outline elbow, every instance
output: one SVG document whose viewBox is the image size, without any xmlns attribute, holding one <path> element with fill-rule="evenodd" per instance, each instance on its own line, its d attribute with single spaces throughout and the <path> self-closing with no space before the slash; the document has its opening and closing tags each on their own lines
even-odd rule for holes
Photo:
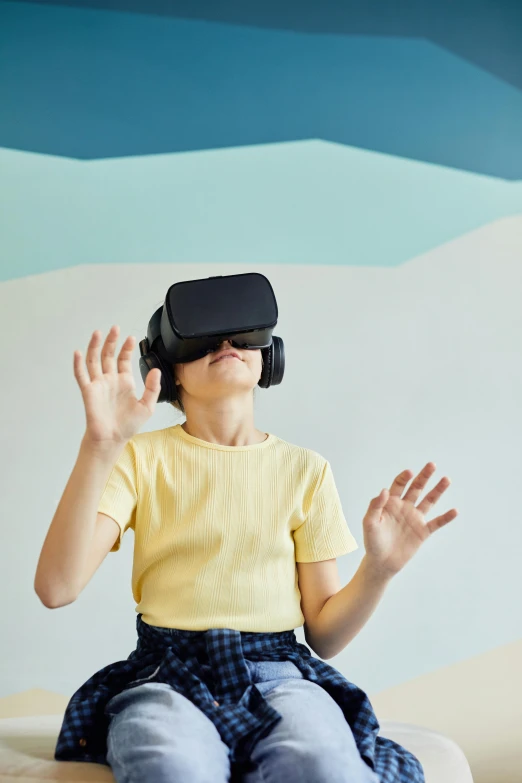
<svg viewBox="0 0 522 783">
<path fill-rule="evenodd" d="M 76 600 L 77 596 L 76 595 L 72 596 L 62 591 L 49 589 L 49 587 L 45 588 L 37 583 L 36 579 L 35 581 L 34 588 L 35 592 L 43 606 L 49 609 L 57 609 L 72 603 Z"/>
<path fill-rule="evenodd" d="M 38 597 L 43 605 L 44 606 L 49 609 L 56 609 L 73 603 L 76 599 L 75 597 L 69 598 L 62 598 L 58 596 L 41 594 L 37 592 Z"/>
<path fill-rule="evenodd" d="M 328 660 L 334 657 L 337 653 L 330 650 L 322 649 L 317 644 L 314 648 L 309 642 L 308 645 L 312 650 L 315 654 L 315 655 L 323 660 Z"/>
<path fill-rule="evenodd" d="M 322 659 L 323 660 L 328 660 L 334 657 L 335 657 L 335 653 L 333 653 L 330 651 L 322 650 L 319 648 L 315 648 L 311 647 L 316 656 Z"/>
<path fill-rule="evenodd" d="M 51 609 L 55 609 L 60 608 L 69 604 L 73 602 L 73 600 L 65 601 L 49 599 L 39 596 L 40 600 L 44 607 Z"/>
<path fill-rule="evenodd" d="M 308 629 L 305 628 L 305 641 L 308 646 L 316 656 L 324 660 L 332 656 L 325 654 L 326 650 L 322 649 L 321 646 L 316 636 L 315 639 Z"/>
<path fill-rule="evenodd" d="M 339 651 L 332 648 L 331 644 L 329 645 L 326 640 L 317 631 L 313 632 L 309 626 L 305 623 L 304 629 L 305 641 L 308 646 L 316 656 L 324 660 L 329 660 L 337 655 Z"/>
</svg>

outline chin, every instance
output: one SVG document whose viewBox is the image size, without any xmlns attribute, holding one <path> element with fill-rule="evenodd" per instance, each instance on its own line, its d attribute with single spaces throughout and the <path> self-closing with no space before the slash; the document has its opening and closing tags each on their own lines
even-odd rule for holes
<svg viewBox="0 0 522 783">
<path fill-rule="evenodd" d="M 232 397 L 238 395 L 245 395 L 253 392 L 255 387 L 252 383 L 246 384 L 242 383 L 225 382 L 213 385 L 213 391 L 212 396 L 215 400 L 216 396 L 223 397 Z"/>
</svg>

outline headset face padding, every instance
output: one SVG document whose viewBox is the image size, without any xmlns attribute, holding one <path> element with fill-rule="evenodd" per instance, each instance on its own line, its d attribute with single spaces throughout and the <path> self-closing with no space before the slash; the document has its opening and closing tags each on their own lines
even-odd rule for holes
<svg viewBox="0 0 522 783">
<path fill-rule="evenodd" d="M 178 399 L 178 395 L 172 367 L 155 352 L 150 350 L 148 340 L 140 342 L 140 348 L 143 352 L 139 360 L 139 368 L 144 384 L 148 374 L 152 369 L 159 368 L 161 372 L 161 387 L 158 402 L 174 402 Z M 285 362 L 284 344 L 281 338 L 273 335 L 271 344 L 267 349 L 262 349 L 263 363 L 262 374 L 258 384 L 261 388 L 267 388 L 271 386 L 280 384 L 283 378 Z"/>
</svg>

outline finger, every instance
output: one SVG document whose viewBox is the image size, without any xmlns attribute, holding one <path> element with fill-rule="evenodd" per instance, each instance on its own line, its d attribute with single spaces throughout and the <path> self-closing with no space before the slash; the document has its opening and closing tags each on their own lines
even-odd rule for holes
<svg viewBox="0 0 522 783">
<path fill-rule="evenodd" d="M 416 503 L 417 499 L 436 469 L 436 464 L 429 461 L 419 474 L 415 478 L 403 498 L 405 500 Z"/>
<path fill-rule="evenodd" d="M 101 332 L 97 329 L 92 335 L 88 346 L 86 360 L 87 368 L 91 381 L 101 378 L 102 374 L 101 366 L 98 353 L 101 340 Z"/>
<path fill-rule="evenodd" d="M 79 386 L 82 393 L 89 384 L 89 378 L 86 371 L 81 351 L 77 350 L 74 353 L 73 364 L 74 374 Z"/>
<path fill-rule="evenodd" d="M 453 509 L 427 523 L 425 527 L 428 531 L 430 535 L 450 522 L 457 517 L 458 513 L 458 509 Z"/>
<path fill-rule="evenodd" d="M 119 373 L 132 373 L 131 359 L 135 344 L 135 340 L 134 336 L 128 336 L 123 344 L 119 354 L 117 364 Z"/>
<path fill-rule="evenodd" d="M 140 401 L 148 410 L 153 411 L 161 389 L 161 371 L 157 367 L 148 372 L 145 381 L 145 389 L 142 397 Z"/>
<path fill-rule="evenodd" d="M 422 512 L 425 516 L 435 504 L 450 485 L 452 480 L 445 476 L 439 482 L 426 496 L 417 506 L 417 509 Z"/>
<path fill-rule="evenodd" d="M 382 511 L 388 500 L 389 496 L 387 489 L 383 489 L 377 497 L 372 499 L 369 505 L 368 510 L 365 516 L 365 521 L 370 524 L 377 524 L 380 522 Z"/>
<path fill-rule="evenodd" d="M 109 331 L 104 343 L 101 353 L 101 357 L 102 373 L 111 373 L 115 371 L 115 363 L 114 358 L 115 350 L 119 334 L 119 326 L 113 325 Z"/>
<path fill-rule="evenodd" d="M 394 496 L 401 497 L 403 491 L 406 486 L 411 479 L 413 475 L 412 471 L 408 469 L 401 472 L 395 479 L 390 488 L 390 495 Z"/>
</svg>

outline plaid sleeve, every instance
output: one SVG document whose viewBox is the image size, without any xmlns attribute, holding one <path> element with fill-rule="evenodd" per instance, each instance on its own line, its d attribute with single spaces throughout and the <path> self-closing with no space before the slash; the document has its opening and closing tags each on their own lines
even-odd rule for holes
<svg viewBox="0 0 522 783">
<path fill-rule="evenodd" d="M 335 558 L 353 551 L 359 548 L 346 522 L 330 464 L 326 460 L 321 475 L 314 492 L 310 507 L 304 522 L 294 532 L 295 556 L 296 562 L 315 562 Z"/>
<path fill-rule="evenodd" d="M 136 459 L 134 447 L 131 439 L 126 444 L 111 472 L 103 492 L 98 507 L 98 512 L 106 514 L 116 521 L 120 528 L 120 533 L 110 552 L 117 551 L 120 547 L 123 535 L 129 527 L 134 529 L 137 501 L 137 482 Z"/>
</svg>

